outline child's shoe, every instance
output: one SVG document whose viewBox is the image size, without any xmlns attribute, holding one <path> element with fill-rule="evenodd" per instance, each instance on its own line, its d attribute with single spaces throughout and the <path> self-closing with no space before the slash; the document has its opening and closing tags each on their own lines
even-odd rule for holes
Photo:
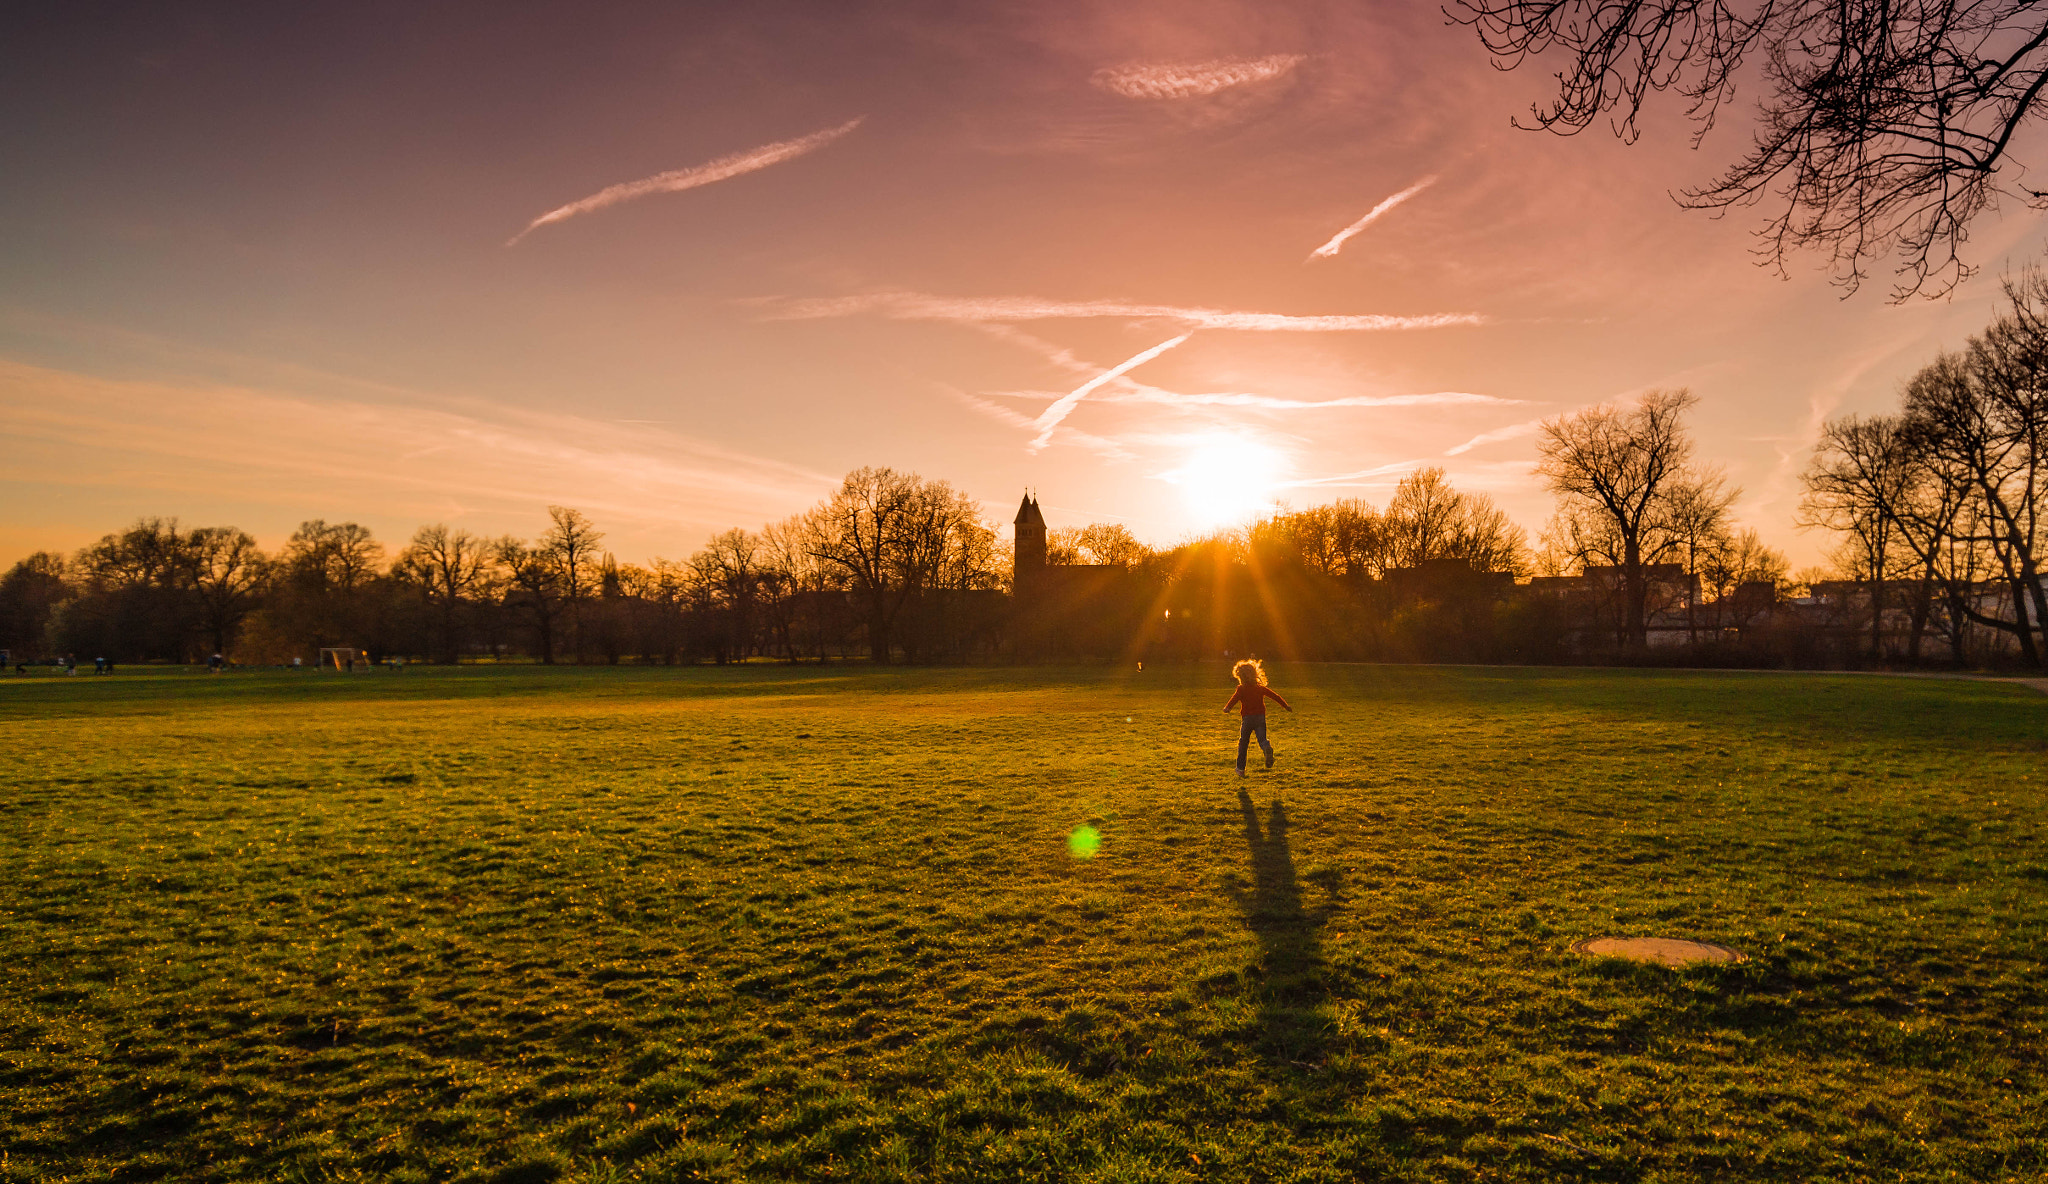
<svg viewBox="0 0 2048 1184">
<path fill-rule="evenodd" d="M 1274 753 L 1270 750 L 1265 753 L 1265 768 L 1269 770 L 1273 767 L 1275 759 Z"/>
</svg>

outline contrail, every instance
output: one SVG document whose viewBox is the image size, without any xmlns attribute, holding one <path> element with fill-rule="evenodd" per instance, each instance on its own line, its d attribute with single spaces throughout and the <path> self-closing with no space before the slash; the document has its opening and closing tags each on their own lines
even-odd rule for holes
<svg viewBox="0 0 2048 1184">
<path fill-rule="evenodd" d="M 1531 420 L 1476 435 L 1463 443 L 1447 449 L 1444 455 L 1449 456 L 1461 455 L 1479 446 L 1518 438 L 1534 434 L 1543 421 L 1539 420 Z"/>
<path fill-rule="evenodd" d="M 1035 420 L 1011 409 L 941 383 L 940 389 L 969 406 L 1013 427 L 1035 427 Z M 1073 428 L 1065 428 L 1069 437 L 1102 455 L 1116 460 L 1131 460 L 1136 458 L 1114 440 L 1084 432 Z"/>
<path fill-rule="evenodd" d="M 1141 352 L 1115 367 L 1097 376 L 1047 407 L 1035 421 L 1039 431 L 1028 447 L 1033 451 L 1041 449 L 1049 443 L 1054 430 L 1072 409 L 1092 391 L 1183 343 L 1193 334 L 1185 333 Z"/>
<path fill-rule="evenodd" d="M 1338 254 L 1344 243 L 1390 210 L 1431 185 L 1438 179 L 1436 175 L 1431 175 L 1380 202 L 1362 217 L 1341 231 L 1324 244 L 1310 253 L 1309 260 L 1333 257 Z"/>
<path fill-rule="evenodd" d="M 1302 54 L 1277 54 L 1255 59 L 1229 59 L 1192 63 L 1134 63 L 1097 70 L 1090 80 L 1097 86 L 1132 99 L 1181 99 L 1204 96 L 1235 86 L 1271 79 L 1289 73 L 1307 57 Z"/>
<path fill-rule="evenodd" d="M 1119 384 L 1127 389 L 1095 395 L 1098 402 L 1147 404 L 1171 406 L 1232 406 L 1274 410 L 1309 410 L 1454 405 L 1468 404 L 1513 405 L 1524 401 L 1474 393 L 1450 391 L 1383 396 L 1345 396 L 1317 401 L 1235 392 L 1209 392 L 1183 393 L 1147 385 L 1124 377 Z M 1051 392 L 1030 390 L 984 391 L 993 397 L 1035 401 L 1055 397 Z"/>
<path fill-rule="evenodd" d="M 665 172 L 642 179 L 610 186 L 588 197 L 556 208 L 538 217 L 506 244 L 510 247 L 541 226 L 652 194 L 680 191 L 711 184 L 802 156 L 847 134 L 864 122 L 864 115 L 843 124 L 804 136 L 721 157 L 695 167 Z"/>
<path fill-rule="evenodd" d="M 1065 301 L 1026 297 L 953 298 L 906 291 L 884 291 L 838 298 L 762 298 L 751 301 L 768 309 L 767 319 L 809 319 L 871 314 L 897 319 L 977 323 L 1030 321 L 1053 319 L 1157 319 L 1179 321 L 1193 328 L 1264 332 L 1366 332 L 1412 330 L 1484 324 L 1488 318 L 1476 313 L 1429 314 L 1420 316 L 1364 315 L 1295 315 L 1115 301 Z"/>
</svg>

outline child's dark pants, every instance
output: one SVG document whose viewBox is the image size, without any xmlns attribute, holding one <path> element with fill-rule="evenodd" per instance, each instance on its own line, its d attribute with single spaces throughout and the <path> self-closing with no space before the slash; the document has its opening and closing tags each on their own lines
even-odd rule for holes
<svg viewBox="0 0 2048 1184">
<path fill-rule="evenodd" d="M 1256 734 L 1260 748 L 1270 760 L 1274 751 L 1268 741 L 1266 730 L 1266 718 L 1265 714 L 1251 715 L 1247 714 L 1241 717 L 1241 732 L 1237 755 L 1236 769 L 1241 773 L 1245 771 L 1250 740 Z"/>
</svg>

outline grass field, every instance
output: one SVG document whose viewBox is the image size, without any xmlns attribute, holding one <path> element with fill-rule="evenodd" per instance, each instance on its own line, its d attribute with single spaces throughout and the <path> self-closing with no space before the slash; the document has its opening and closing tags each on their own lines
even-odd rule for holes
<svg viewBox="0 0 2048 1184">
<path fill-rule="evenodd" d="M 1843 676 L 1359 667 L 1277 670 L 1301 714 L 1273 717 L 1281 765 L 1238 790 L 1222 672 L 750 668 L 430 670 L 378 675 L 123 673 L 0 682 L 0 1179 L 337 1180 L 1033 1179 L 1052 1180 L 2027 1180 L 2047 1176 L 2048 854 L 2043 852 L 2048 696 L 1998 684 Z M 1669 934 L 1725 942 L 1751 961 L 1677 971 L 1572 955 L 1571 941 L 1601 934 Z M 1069 853 L 1081 826 L 1101 835 L 1095 858 Z"/>
</svg>

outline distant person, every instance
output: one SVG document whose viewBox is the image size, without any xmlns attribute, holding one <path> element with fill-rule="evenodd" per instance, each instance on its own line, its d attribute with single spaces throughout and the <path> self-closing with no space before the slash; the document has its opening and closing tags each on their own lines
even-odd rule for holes
<svg viewBox="0 0 2048 1184">
<path fill-rule="evenodd" d="M 217 674 L 221 672 L 224 665 L 224 661 L 223 657 L 220 653 L 216 652 L 209 657 L 208 664 L 210 673 Z"/>
<path fill-rule="evenodd" d="M 1292 713 L 1292 707 L 1284 698 L 1266 685 L 1267 676 L 1259 659 L 1252 658 L 1236 663 L 1232 671 L 1239 684 L 1222 710 L 1226 715 L 1233 706 L 1238 706 L 1241 714 L 1241 726 L 1236 765 L 1237 776 L 1246 777 L 1249 741 L 1255 734 L 1265 759 L 1265 768 L 1270 769 L 1274 763 L 1274 750 L 1267 737 L 1265 699 L 1270 698 Z"/>
</svg>

